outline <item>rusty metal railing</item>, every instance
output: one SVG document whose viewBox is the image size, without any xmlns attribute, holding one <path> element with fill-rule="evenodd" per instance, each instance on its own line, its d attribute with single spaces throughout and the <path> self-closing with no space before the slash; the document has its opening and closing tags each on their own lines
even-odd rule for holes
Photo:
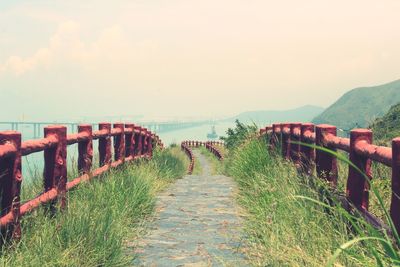
<svg viewBox="0 0 400 267">
<path fill-rule="evenodd" d="M 131 124 L 115 123 L 112 128 L 110 123 L 100 123 L 98 131 L 93 131 L 91 125 L 82 124 L 78 126 L 78 133 L 72 134 L 67 134 L 67 127 L 58 125 L 44 127 L 44 138 L 22 142 L 21 133 L 14 131 L 6 131 L 0 132 L 0 182 L 1 202 L 0 225 L 2 236 L 5 240 L 10 238 L 18 240 L 21 236 L 21 230 L 20 223 L 23 216 L 46 203 L 51 207 L 59 206 L 62 211 L 67 205 L 66 192 L 83 182 L 98 176 L 125 163 L 141 158 L 151 159 L 154 146 L 164 147 L 160 138 L 145 128 Z M 23 181 L 21 157 L 42 151 L 44 152 L 43 193 L 36 197 L 21 204 L 20 196 L 21 186 Z M 70 181 L 67 178 L 67 145 L 78 144 L 78 170 L 80 176 Z M 98 140 L 99 168 L 92 170 L 93 156 L 93 140 Z M 114 160 L 112 160 L 112 138 L 114 149 Z"/>
</svg>

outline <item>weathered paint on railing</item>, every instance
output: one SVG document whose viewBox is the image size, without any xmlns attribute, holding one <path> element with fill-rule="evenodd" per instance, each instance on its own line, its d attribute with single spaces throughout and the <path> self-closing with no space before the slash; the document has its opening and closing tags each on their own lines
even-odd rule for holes
<svg viewBox="0 0 400 267">
<path fill-rule="evenodd" d="M 141 158 L 151 158 L 154 145 L 163 148 L 160 138 L 146 129 L 132 124 L 115 123 L 112 130 L 110 123 L 99 123 L 99 130 L 93 132 L 92 125 L 84 124 L 78 126 L 78 133 L 67 134 L 67 127 L 61 125 L 47 126 L 44 130 L 44 138 L 36 140 L 21 142 L 21 133 L 14 131 L 8 131 L 0 132 L 0 179 L 1 202 L 0 225 L 3 239 L 13 238 L 18 240 L 21 236 L 20 220 L 22 216 L 48 202 L 50 210 L 55 211 L 57 205 L 61 210 L 66 208 L 67 204 L 66 192 L 83 182 L 100 175 L 111 169 L 119 166 L 126 162 Z M 44 162 L 43 193 L 25 203 L 20 204 L 20 191 L 22 180 L 21 157 L 29 154 L 44 151 Z M 78 165 L 79 177 L 67 182 L 67 145 L 78 144 Z M 99 168 L 92 170 L 93 162 L 93 141 L 98 138 Z M 112 161 L 112 137 L 114 141 L 114 161 Z"/>
<path fill-rule="evenodd" d="M 292 160 L 298 167 L 301 172 L 307 175 L 312 175 L 315 169 L 317 177 L 326 180 L 334 189 L 337 185 L 338 173 L 337 158 L 333 155 L 325 151 L 304 145 L 299 145 L 298 140 L 301 143 L 314 145 L 334 151 L 341 150 L 349 153 L 349 160 L 370 179 L 372 179 L 371 165 L 372 161 L 378 162 L 392 168 L 392 192 L 390 210 L 390 215 L 396 229 L 400 233 L 400 138 L 393 139 L 391 148 L 373 145 L 373 131 L 366 129 L 355 129 L 350 132 L 350 138 L 342 138 L 337 136 L 337 127 L 330 125 L 314 125 L 310 123 L 299 124 L 299 123 L 277 123 L 260 130 L 260 135 L 265 135 L 269 136 L 268 145 L 269 150 L 276 151 L 281 144 L 281 153 L 284 158 Z M 369 196 L 370 186 L 363 174 L 350 166 L 347 178 L 346 193 L 346 200 L 349 204 L 360 212 L 368 222 L 377 227 L 388 229 L 381 221 L 368 211 L 369 207 Z"/>
</svg>

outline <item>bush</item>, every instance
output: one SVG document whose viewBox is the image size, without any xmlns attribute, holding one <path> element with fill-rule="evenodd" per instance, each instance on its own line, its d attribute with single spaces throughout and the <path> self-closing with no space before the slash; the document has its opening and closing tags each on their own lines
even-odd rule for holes
<svg viewBox="0 0 400 267">
<path fill-rule="evenodd" d="M 253 124 L 254 125 L 246 125 L 242 123 L 238 120 L 235 121 L 236 125 L 235 128 L 229 128 L 226 132 L 227 136 L 225 137 L 221 137 L 220 139 L 224 141 L 227 148 L 230 149 L 234 149 L 247 139 L 252 136 L 256 136 L 258 129 L 257 125 Z"/>
</svg>

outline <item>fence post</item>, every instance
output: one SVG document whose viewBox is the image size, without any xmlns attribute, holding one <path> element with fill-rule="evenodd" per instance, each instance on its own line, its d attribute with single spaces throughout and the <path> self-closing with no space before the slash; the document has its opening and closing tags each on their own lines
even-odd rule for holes
<svg viewBox="0 0 400 267">
<path fill-rule="evenodd" d="M 124 124 L 122 123 L 114 123 L 113 127 L 115 128 L 113 129 L 120 129 L 121 131 L 121 133 L 115 136 L 114 137 L 114 160 L 117 161 L 121 160 L 124 161 L 125 151 L 125 140 L 124 135 L 125 137 L 124 128 Z"/>
<path fill-rule="evenodd" d="M 0 132 L 0 145 L 10 143 L 15 147 L 16 151 L 13 155 L 4 158 L 0 158 L 0 171 L 1 209 L 1 217 L 12 211 L 13 219 L 13 223 L 2 231 L 2 239 L 0 236 L 0 243 L 2 243 L 4 238 L 20 239 L 21 235 L 20 218 L 20 191 L 22 179 L 21 160 L 21 133 L 13 131 L 7 131 L 3 132 Z"/>
<path fill-rule="evenodd" d="M 290 148 L 290 158 L 294 163 L 298 168 L 300 165 L 300 144 L 295 144 L 292 142 L 291 141 Z M 301 127 L 301 123 L 291 123 L 290 126 L 290 140 L 295 142 L 299 142 L 300 141 Z M 296 136 L 295 134 L 296 133 L 300 136 Z"/>
<path fill-rule="evenodd" d="M 278 137 L 278 131 L 280 128 L 280 124 L 273 124 L 272 129 L 272 134 L 270 140 L 270 150 L 272 151 L 276 149 L 279 144 L 280 137 Z"/>
<path fill-rule="evenodd" d="M 141 129 L 141 127 L 139 126 L 135 126 L 135 131 L 138 131 L 138 133 L 135 132 L 134 138 L 135 140 L 135 156 L 139 156 L 141 155 L 142 147 Z"/>
<path fill-rule="evenodd" d="M 337 162 L 336 157 L 318 149 L 316 151 L 316 168 L 318 177 L 322 178 L 326 180 L 332 184 L 332 186 L 336 187 L 338 175 Z M 327 125 L 318 125 L 316 128 L 316 145 L 322 147 L 332 150 L 336 153 L 337 149 L 332 147 L 327 144 L 325 140 L 325 136 L 330 135 L 337 136 L 337 129 L 335 126 Z"/>
<path fill-rule="evenodd" d="M 152 158 L 153 152 L 152 137 L 152 132 L 150 131 L 148 131 L 148 138 L 147 136 L 148 142 L 148 154 L 149 158 Z"/>
<path fill-rule="evenodd" d="M 44 150 L 44 188 L 46 192 L 54 188 L 57 190 L 58 197 L 56 202 L 59 202 L 60 209 L 66 209 L 66 193 L 67 171 L 67 128 L 64 126 L 57 126 L 48 126 L 44 128 L 45 138 L 56 137 L 57 141 L 57 146 L 49 148 Z M 55 204 L 54 202 L 50 205 L 50 209 L 54 211 Z"/>
<path fill-rule="evenodd" d="M 390 215 L 395 227 L 398 233 L 400 234 L 400 138 L 396 138 L 392 140 L 392 186 L 391 184 L 392 192 L 391 200 Z"/>
<path fill-rule="evenodd" d="M 363 175 L 354 168 L 350 166 L 349 167 L 346 192 L 349 199 L 357 208 L 362 208 L 368 211 L 369 201 L 369 190 L 370 186 L 368 182 Z M 372 144 L 373 134 L 371 130 L 363 129 L 357 129 L 350 132 L 350 149 L 349 158 L 352 163 L 356 166 L 365 174 L 371 179 L 372 178 L 371 169 L 371 161 L 369 158 L 358 155 L 356 151 L 356 146 L 364 144 Z"/>
<path fill-rule="evenodd" d="M 92 139 L 93 141 L 92 130 L 92 125 L 82 124 L 84 125 L 78 125 L 78 132 L 80 133 L 84 133 L 90 137 L 87 141 L 83 141 L 78 143 L 78 169 L 79 173 L 84 174 L 89 174 L 91 170 L 93 158 L 93 144 Z"/>
<path fill-rule="evenodd" d="M 125 126 L 125 128 L 132 130 L 132 133 L 126 133 L 125 136 L 125 158 L 127 158 L 131 156 L 134 157 L 134 142 L 135 144 L 134 135 L 134 131 L 135 125 L 131 123 L 126 123 Z"/>
<path fill-rule="evenodd" d="M 315 159 L 315 149 L 307 146 L 301 145 L 300 150 L 301 153 L 300 158 L 301 166 L 304 174 L 309 175 L 311 175 L 313 172 L 314 163 Z M 305 138 L 305 134 L 309 133 L 311 134 L 315 132 L 315 125 L 311 123 L 304 123 L 306 124 L 302 124 L 301 129 L 301 140 L 300 138 L 301 143 L 305 143 L 312 144 Z"/>
<path fill-rule="evenodd" d="M 288 160 L 290 159 L 290 145 L 291 147 L 290 141 L 290 124 L 288 123 L 284 123 L 282 124 L 281 125 L 282 146 L 282 157 Z M 287 130 L 289 133 L 286 133 Z"/>
<path fill-rule="evenodd" d="M 110 135 L 111 129 L 111 124 L 109 123 L 99 123 L 99 130 L 104 130 L 107 132 L 107 136 L 99 138 L 98 148 L 99 150 L 99 163 L 100 167 L 111 164 L 112 159 L 111 146 L 111 139 Z"/>
<path fill-rule="evenodd" d="M 142 155 L 147 156 L 147 145 L 148 147 L 147 140 L 147 128 L 142 128 L 143 133 L 142 138 Z"/>
</svg>

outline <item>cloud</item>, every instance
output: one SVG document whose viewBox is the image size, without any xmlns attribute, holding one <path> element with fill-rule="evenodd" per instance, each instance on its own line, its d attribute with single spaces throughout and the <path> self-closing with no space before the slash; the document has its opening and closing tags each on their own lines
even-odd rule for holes
<svg viewBox="0 0 400 267">
<path fill-rule="evenodd" d="M 11 56 L 6 60 L 4 64 L 0 64 L 0 72 L 10 72 L 18 76 L 30 71 L 40 68 L 48 68 L 59 65 L 65 64 L 69 64 L 86 69 L 91 69 L 96 68 L 100 62 L 106 62 L 124 60 L 129 52 L 129 46 L 125 37 L 125 32 L 117 25 L 106 28 L 101 31 L 97 39 L 91 42 L 89 41 L 84 42 L 81 38 L 81 27 L 76 21 L 67 21 L 60 24 L 55 34 L 51 36 L 46 47 L 40 48 L 30 56 L 23 57 L 16 55 Z"/>
</svg>

